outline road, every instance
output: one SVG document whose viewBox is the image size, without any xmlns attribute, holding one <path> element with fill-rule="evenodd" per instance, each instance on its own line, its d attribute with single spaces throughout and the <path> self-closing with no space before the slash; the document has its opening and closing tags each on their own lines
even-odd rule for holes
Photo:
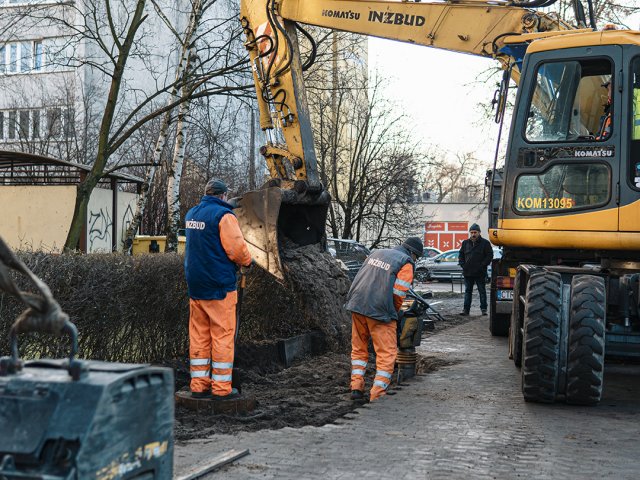
<svg viewBox="0 0 640 480">
<path fill-rule="evenodd" d="M 426 338 L 420 348 L 423 355 L 436 357 L 444 366 L 432 373 L 418 377 L 392 395 L 358 409 L 335 423 L 323 426 L 240 433 L 236 435 L 219 435 L 177 445 L 175 458 L 177 474 L 226 450 L 249 448 L 250 455 L 205 478 L 246 479 L 349 479 L 369 477 L 387 479 L 579 479 L 595 478 L 640 479 L 640 464 L 637 443 L 640 420 L 640 365 L 606 365 L 604 399 L 599 407 L 574 407 L 561 404 L 543 405 L 524 403 L 519 390 L 519 372 L 506 357 L 506 339 L 489 336 L 487 317 L 477 316 L 467 323 Z"/>
</svg>

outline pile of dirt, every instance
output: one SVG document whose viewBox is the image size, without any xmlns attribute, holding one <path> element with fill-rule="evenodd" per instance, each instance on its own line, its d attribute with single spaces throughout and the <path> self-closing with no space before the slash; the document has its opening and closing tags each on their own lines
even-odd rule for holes
<svg viewBox="0 0 640 480">
<path fill-rule="evenodd" d="M 286 248 L 282 248 L 281 257 L 286 276 L 285 283 L 280 283 L 275 278 L 259 268 L 254 269 L 248 274 L 246 291 L 243 296 L 239 341 L 243 344 L 254 344 L 288 338 L 315 330 L 323 332 L 330 350 L 337 352 L 347 352 L 350 344 L 350 316 L 343 307 L 350 284 L 349 279 L 339 267 L 333 258 L 317 244 L 300 247 L 291 244 Z"/>
</svg>

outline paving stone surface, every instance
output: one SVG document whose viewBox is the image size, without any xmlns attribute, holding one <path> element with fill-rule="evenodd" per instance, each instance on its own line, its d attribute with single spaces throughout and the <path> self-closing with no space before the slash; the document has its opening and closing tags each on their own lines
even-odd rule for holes
<svg viewBox="0 0 640 480">
<path fill-rule="evenodd" d="M 352 479 L 368 477 L 386 479 L 640 479 L 640 451 L 638 447 L 640 428 L 640 365 L 608 364 L 605 374 L 605 392 L 602 404 L 596 407 L 527 404 L 521 397 L 519 371 L 507 357 L 507 339 L 490 337 L 487 317 L 477 317 L 470 322 L 423 339 L 421 354 L 436 356 L 451 363 L 430 374 L 416 378 L 395 394 L 363 407 L 331 424 L 323 426 L 240 433 L 234 436 L 220 435 L 177 445 L 175 455 L 176 475 L 229 449 L 250 449 L 250 455 L 203 478 L 248 479 Z"/>
</svg>

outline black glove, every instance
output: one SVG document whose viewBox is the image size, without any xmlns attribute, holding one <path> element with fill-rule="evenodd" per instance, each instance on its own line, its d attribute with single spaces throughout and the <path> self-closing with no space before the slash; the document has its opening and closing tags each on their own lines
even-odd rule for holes
<svg viewBox="0 0 640 480">
<path fill-rule="evenodd" d="M 244 275 L 250 272 L 256 264 L 255 259 L 252 259 L 250 264 L 247 266 L 241 266 L 240 269 L 240 273 Z"/>
</svg>

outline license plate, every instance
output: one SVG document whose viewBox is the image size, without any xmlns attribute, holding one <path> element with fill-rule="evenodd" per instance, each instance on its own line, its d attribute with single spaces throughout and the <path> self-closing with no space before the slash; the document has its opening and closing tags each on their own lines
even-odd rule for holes
<svg viewBox="0 0 640 480">
<path fill-rule="evenodd" d="M 497 293 L 497 300 L 513 300 L 513 290 L 498 290 Z"/>
</svg>

